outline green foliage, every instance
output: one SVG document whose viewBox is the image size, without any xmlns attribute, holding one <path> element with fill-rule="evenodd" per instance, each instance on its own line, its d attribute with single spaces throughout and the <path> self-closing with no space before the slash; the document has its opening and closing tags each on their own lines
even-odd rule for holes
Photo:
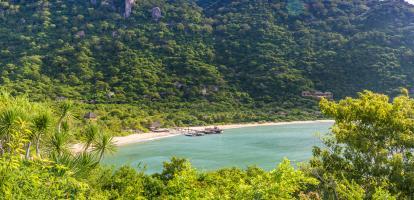
<svg viewBox="0 0 414 200">
<path fill-rule="evenodd" d="M 372 197 L 372 199 L 377 200 L 395 200 L 398 198 L 395 196 L 390 194 L 390 192 L 382 187 L 377 187 L 379 188 L 376 188 L 375 192 Z"/>
<path fill-rule="evenodd" d="M 110 153 L 114 153 L 116 150 L 115 144 L 114 144 L 112 136 L 111 136 L 108 134 L 104 133 L 100 135 L 95 142 L 93 147 L 93 151 L 95 151 L 99 156 L 99 160 L 101 160 L 103 158 L 104 154 Z"/>
<path fill-rule="evenodd" d="M 46 135 L 48 134 L 52 124 L 52 117 L 50 113 L 48 112 L 43 112 L 34 117 L 33 122 L 33 132 L 35 137 L 36 153 L 37 156 L 40 156 L 40 147 L 42 140 L 42 136 Z"/>
<path fill-rule="evenodd" d="M 93 124 L 91 124 L 87 126 L 85 131 L 83 133 L 85 145 L 85 148 L 86 150 L 89 149 L 90 145 L 97 139 L 99 132 L 99 127 Z"/>
<path fill-rule="evenodd" d="M 274 170 L 268 171 L 255 167 L 250 167 L 246 169 L 230 168 L 206 172 L 197 171 L 188 160 L 173 157 L 170 162 L 165 162 L 163 171 L 158 174 L 149 175 L 140 170 L 126 166 L 116 170 L 99 166 L 99 162 L 105 154 L 113 152 L 115 148 L 112 141 L 112 137 L 91 121 L 84 128 L 81 122 L 71 121 L 72 116 L 76 116 L 71 103 L 63 102 L 56 106 L 51 106 L 46 103 L 33 103 L 22 97 L 13 97 L 5 93 L 0 93 L 0 135 L 1 139 L 0 170 L 0 196 L 5 199 L 83 199 L 87 198 L 92 199 L 379 199 L 410 199 L 412 194 L 413 173 L 412 162 L 412 139 L 414 100 L 409 98 L 406 93 L 391 100 L 386 96 L 366 91 L 360 94 L 358 99 L 347 98 L 337 103 L 323 99 L 320 104 L 322 112 L 336 120 L 332 133 L 325 138 L 326 150 L 315 146 L 314 157 L 308 165 L 302 165 L 296 170 L 286 158 Z M 88 152 L 88 148 L 76 154 L 69 151 L 68 143 L 76 135 L 71 133 L 78 129 L 83 130 L 92 145 L 92 152 Z M 39 145 L 40 156 L 33 156 L 30 144 L 37 140 L 40 132 L 44 139 Z"/>
<path fill-rule="evenodd" d="M 402 1 L 342 1 L 338 0 L 286 1 L 213 1 L 207 0 L 189 1 L 137 0 L 130 18 L 122 17 L 124 5 L 121 1 L 100 1 L 95 5 L 88 1 L 20 1 L 2 0 L 0 6 L 0 84 L 14 95 L 24 95 L 44 103 L 32 103 L 25 97 L 13 97 L 3 91 L 0 95 L 0 197 L 8 199 L 122 199 L 142 198 L 155 199 L 312 199 L 411 199 L 414 192 L 413 144 L 413 119 L 414 101 L 408 97 L 414 82 L 413 7 Z M 286 160 L 270 173 L 254 167 L 244 170 L 233 168 L 201 173 L 194 169 L 187 160 L 173 158 L 161 174 L 147 175 L 127 167 L 112 171 L 98 168 L 98 163 L 105 153 L 113 152 L 112 135 L 139 131 L 144 133 L 152 122 L 159 121 L 166 127 L 241 122 L 253 122 L 320 118 L 314 101 L 300 97 L 303 90 L 332 91 L 336 98 L 352 96 L 357 92 L 367 89 L 395 96 L 401 87 L 407 87 L 402 96 L 393 98 L 369 92 L 360 93 L 358 100 L 349 98 L 336 103 L 323 100 L 321 106 L 323 113 L 336 120 L 331 136 L 325 139 L 327 149 L 315 148 L 310 168 L 296 171 Z M 75 155 L 69 153 L 69 142 L 86 137 L 87 144 L 85 152 Z M 85 129 L 83 116 L 87 110 L 98 113 L 97 123 Z M 153 20 L 149 11 L 155 6 L 160 7 L 163 17 L 158 21 Z M 64 97 L 74 101 L 49 102 Z M 95 153 L 86 153 L 90 145 Z"/>
<path fill-rule="evenodd" d="M 288 160 L 284 160 L 273 172 L 267 172 L 255 167 L 244 170 L 233 168 L 201 173 L 196 171 L 186 159 L 172 158 L 170 162 L 165 162 L 162 174 L 146 175 L 129 167 L 123 167 L 115 171 L 114 174 L 108 177 L 102 173 L 100 186 L 102 190 L 109 191 L 113 198 L 126 199 L 130 198 L 165 199 L 268 199 L 292 199 L 297 197 L 298 192 L 312 185 L 316 185 L 318 181 L 293 168 Z"/>
<path fill-rule="evenodd" d="M 85 196 L 89 194 L 91 189 L 89 185 L 72 177 L 69 173 L 63 171 L 67 170 L 64 166 L 41 160 L 31 161 L 23 161 L 17 156 L 2 156 L 0 159 L 0 195 L 2 199 L 86 199 Z"/>
<path fill-rule="evenodd" d="M 48 147 L 50 151 L 59 155 L 63 154 L 68 153 L 69 149 L 68 145 L 69 137 L 68 133 L 67 132 L 63 132 L 55 131 L 53 135 L 51 136 L 50 141 L 48 144 L 50 146 Z"/>
<path fill-rule="evenodd" d="M 68 121 L 70 107 L 68 103 L 63 103 L 55 110 L 47 103 L 36 103 L 30 102 L 26 97 L 14 97 L 2 91 L 0 94 L 0 197 L 7 199 L 46 199 L 59 198 L 84 199 L 86 195 L 90 192 L 90 186 L 86 183 L 82 182 L 80 178 L 88 176 L 90 172 L 98 166 L 99 161 L 97 156 L 93 154 L 85 152 L 74 155 L 69 150 L 69 142 L 72 136 L 70 133 L 72 131 Z M 100 157 L 111 149 L 107 144 L 100 152 Z M 32 144 L 36 144 L 36 156 L 33 155 Z M 110 141 L 112 137 L 106 137 L 105 141 Z"/>
<path fill-rule="evenodd" d="M 313 169 L 312 173 L 317 175 L 324 183 L 348 200 L 351 196 L 358 199 L 363 199 L 365 195 L 370 198 L 392 198 L 392 194 L 401 199 L 411 199 L 414 191 L 412 186 L 414 182 L 413 154 L 414 137 L 412 131 L 414 127 L 413 119 L 414 101 L 404 94 L 390 100 L 387 96 L 365 91 L 357 99 L 347 98 L 337 103 L 325 100 L 321 101 L 322 112 L 336 120 L 335 124 L 332 128 L 332 135 L 324 141 L 328 149 L 314 148 L 314 158 L 311 162 Z"/>
<path fill-rule="evenodd" d="M 337 194 L 340 199 L 359 200 L 363 200 L 365 195 L 365 190 L 359 185 L 353 181 L 351 182 L 350 182 L 346 179 L 338 183 L 337 187 L 336 185 Z"/>
<path fill-rule="evenodd" d="M 89 180 L 82 179 L 78 175 L 74 176 L 68 163 L 55 163 L 44 160 L 28 161 L 23 161 L 17 157 L 1 157 L 0 174 L 4 181 L 0 183 L 1 189 L 0 194 L 7 199 L 48 198 L 66 198 L 83 199 L 83 195 L 89 195 L 89 199 L 192 199 L 196 198 L 211 199 L 291 199 L 296 197 L 298 192 L 304 189 L 308 186 L 318 184 L 315 179 L 307 176 L 302 172 L 294 169 L 287 159 L 271 172 L 266 172 L 258 168 L 250 168 L 246 170 L 236 169 L 224 169 L 214 172 L 197 172 L 187 160 L 173 158 L 170 163 L 166 163 L 163 174 L 147 175 L 130 167 L 123 167 L 113 171 L 109 169 L 98 168 L 90 173 L 81 175 Z M 171 173 L 175 174 L 167 179 L 161 177 Z M 11 159 L 6 165 L 6 159 Z"/>
<path fill-rule="evenodd" d="M 208 0 L 188 1 L 143 0 L 135 2 L 131 16 L 127 18 L 122 17 L 124 10 L 123 1 L 98 1 L 96 5 L 88 1 L 45 1 L 25 2 L 6 0 L 0 6 L 0 43 L 3 48 L 0 54 L 0 83 L 14 94 L 27 94 L 35 100 L 53 99 L 64 97 L 75 100 L 108 104 L 132 104 L 142 108 L 155 102 L 157 107 L 164 107 L 171 111 L 177 108 L 190 110 L 185 102 L 219 104 L 214 109 L 231 105 L 230 114 L 240 109 L 256 112 L 263 103 L 295 103 L 303 90 L 314 90 L 331 91 L 339 98 L 367 89 L 394 95 L 399 87 L 414 87 L 413 71 L 411 67 L 413 58 L 412 27 L 414 13 L 411 6 L 401 1 L 362 1 L 352 2 L 335 0 L 329 1 L 305 1 L 301 0 L 281 1 L 212 1 Z M 150 9 L 160 7 L 163 16 L 158 22 L 151 19 Z M 312 108 L 298 104 L 296 108 Z M 229 121 L 238 122 L 233 117 Z M 271 119 L 268 114 L 265 119 Z"/>
</svg>

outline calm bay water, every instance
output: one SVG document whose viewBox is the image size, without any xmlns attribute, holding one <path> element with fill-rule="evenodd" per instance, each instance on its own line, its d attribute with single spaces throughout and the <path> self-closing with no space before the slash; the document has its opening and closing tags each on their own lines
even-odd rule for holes
<svg viewBox="0 0 414 200">
<path fill-rule="evenodd" d="M 272 169 L 285 157 L 295 162 L 307 161 L 311 156 L 312 147 L 321 145 L 321 142 L 316 133 L 327 133 L 332 123 L 324 122 L 317 123 L 254 127 L 231 129 L 225 130 L 224 134 L 218 135 L 211 135 L 200 137 L 193 137 L 179 136 L 141 143 L 133 144 L 120 147 L 114 155 L 109 155 L 103 160 L 104 164 L 111 165 L 118 167 L 124 165 L 138 166 L 140 163 L 147 166 L 146 173 L 162 172 L 162 163 L 169 160 L 173 156 L 181 157 L 189 159 L 195 168 L 202 170 L 209 170 L 226 167 L 231 167 L 235 166 L 244 168 L 248 166 L 255 165 L 268 170 Z"/>
</svg>

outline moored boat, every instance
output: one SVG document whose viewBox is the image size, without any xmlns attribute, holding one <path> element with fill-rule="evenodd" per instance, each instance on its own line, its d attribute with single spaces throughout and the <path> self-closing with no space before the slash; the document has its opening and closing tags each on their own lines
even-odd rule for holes
<svg viewBox="0 0 414 200">
<path fill-rule="evenodd" d="M 186 133 L 183 135 L 192 137 L 195 136 L 203 136 L 206 134 L 204 132 L 200 131 L 191 131 Z"/>
<path fill-rule="evenodd" d="M 217 127 L 213 127 L 215 128 L 206 128 L 204 131 L 205 134 L 219 134 L 223 133 L 223 130 Z"/>
<path fill-rule="evenodd" d="M 201 131 L 197 130 L 193 130 L 187 129 L 188 132 L 184 133 L 185 136 L 202 136 L 210 134 L 219 134 L 223 133 L 223 130 L 217 127 L 213 127 L 215 128 L 205 128 L 205 129 Z"/>
</svg>

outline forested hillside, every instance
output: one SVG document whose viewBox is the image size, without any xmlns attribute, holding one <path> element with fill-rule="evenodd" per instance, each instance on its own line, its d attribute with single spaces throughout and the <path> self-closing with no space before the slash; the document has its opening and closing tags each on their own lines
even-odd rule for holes
<svg viewBox="0 0 414 200">
<path fill-rule="evenodd" d="M 37 1 L 23 0 L 1 0 L 0 5 L 0 56 L 1 84 L 16 93 L 26 93 L 37 99 L 62 97 L 105 102 L 131 102 L 144 100 L 178 102 L 206 99 L 210 101 L 251 101 L 276 102 L 299 97 L 302 90 L 332 91 L 337 99 L 367 89 L 392 94 L 401 86 L 411 88 L 414 84 L 413 78 L 414 46 L 414 8 L 403 1 L 352 1 L 290 0 L 258 1 L 242 0 L 238 1 L 178 0 L 171 1 L 155 0 L 135 0 L 130 17 L 125 17 L 125 0 L 97 0 L 85 1 L 41 0 Z M 161 11 L 159 16 L 153 16 L 152 9 L 157 8 Z"/>
<path fill-rule="evenodd" d="M 0 199 L 304 199 L 414 199 L 414 119 L 414 100 L 408 96 L 414 93 L 414 7 L 401 0 L 112 0 L 0 0 Z M 312 119 L 330 117 L 336 121 L 329 133 L 323 137 L 323 147 L 314 147 L 311 161 L 293 167 L 287 158 L 270 172 L 254 166 L 245 169 L 228 168 L 211 171 L 197 171 L 186 159 L 174 158 L 164 163 L 163 172 L 150 175 L 145 173 L 145 166 L 130 166 L 114 169 L 98 164 L 106 155 L 116 150 L 113 139 L 114 135 L 144 132 L 155 122 L 165 127 L 225 123 Z M 319 110 L 315 99 L 301 97 L 303 91 L 331 91 L 336 100 L 349 96 L 358 96 L 336 102 L 322 99 Z M 85 146 L 78 155 L 70 151 L 71 143 L 83 142 Z M 95 117 L 89 119 L 83 117 L 86 112 Z M 356 94 L 365 89 L 386 94 L 379 94 L 367 91 Z"/>
<path fill-rule="evenodd" d="M 244 0 L 237 1 L 177 0 L 70 0 L 1 0 L 0 5 L 0 85 L 14 95 L 27 94 L 31 100 L 45 100 L 68 99 L 85 103 L 80 110 L 95 110 L 107 126 L 118 129 L 144 129 L 150 122 L 158 119 L 164 121 L 167 126 L 174 126 L 253 121 L 267 121 L 320 118 L 315 101 L 300 96 L 302 91 L 330 91 L 336 99 L 351 96 L 364 89 L 385 93 L 393 96 L 400 87 L 414 88 L 414 7 L 403 1 L 355 1 L 290 0 L 258 1 Z"/>
</svg>

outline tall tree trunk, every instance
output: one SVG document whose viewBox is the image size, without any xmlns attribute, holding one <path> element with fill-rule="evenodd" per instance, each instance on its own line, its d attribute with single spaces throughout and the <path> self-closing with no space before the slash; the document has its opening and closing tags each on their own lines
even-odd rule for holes
<svg viewBox="0 0 414 200">
<path fill-rule="evenodd" d="M 0 155 L 1 157 L 4 153 L 3 142 L 4 141 L 0 140 Z"/>
<path fill-rule="evenodd" d="M 10 141 L 10 135 L 9 133 L 6 137 L 6 139 L 4 143 L 5 145 L 6 143 L 7 152 L 10 153 L 11 153 L 11 148 L 8 144 Z"/>
<path fill-rule="evenodd" d="M 36 153 L 37 157 L 40 157 L 40 134 L 37 138 L 36 143 Z"/>
<path fill-rule="evenodd" d="M 58 125 L 57 129 L 58 127 L 58 132 L 61 133 L 61 128 L 63 121 L 66 116 L 67 112 L 63 112 L 58 121 Z"/>
<path fill-rule="evenodd" d="M 26 159 L 29 159 L 30 157 L 30 149 L 32 141 L 31 143 L 31 141 L 27 144 L 26 151 Z"/>
<path fill-rule="evenodd" d="M 58 122 L 58 132 L 61 133 L 61 126 L 63 121 L 63 117 L 61 117 Z"/>
</svg>

